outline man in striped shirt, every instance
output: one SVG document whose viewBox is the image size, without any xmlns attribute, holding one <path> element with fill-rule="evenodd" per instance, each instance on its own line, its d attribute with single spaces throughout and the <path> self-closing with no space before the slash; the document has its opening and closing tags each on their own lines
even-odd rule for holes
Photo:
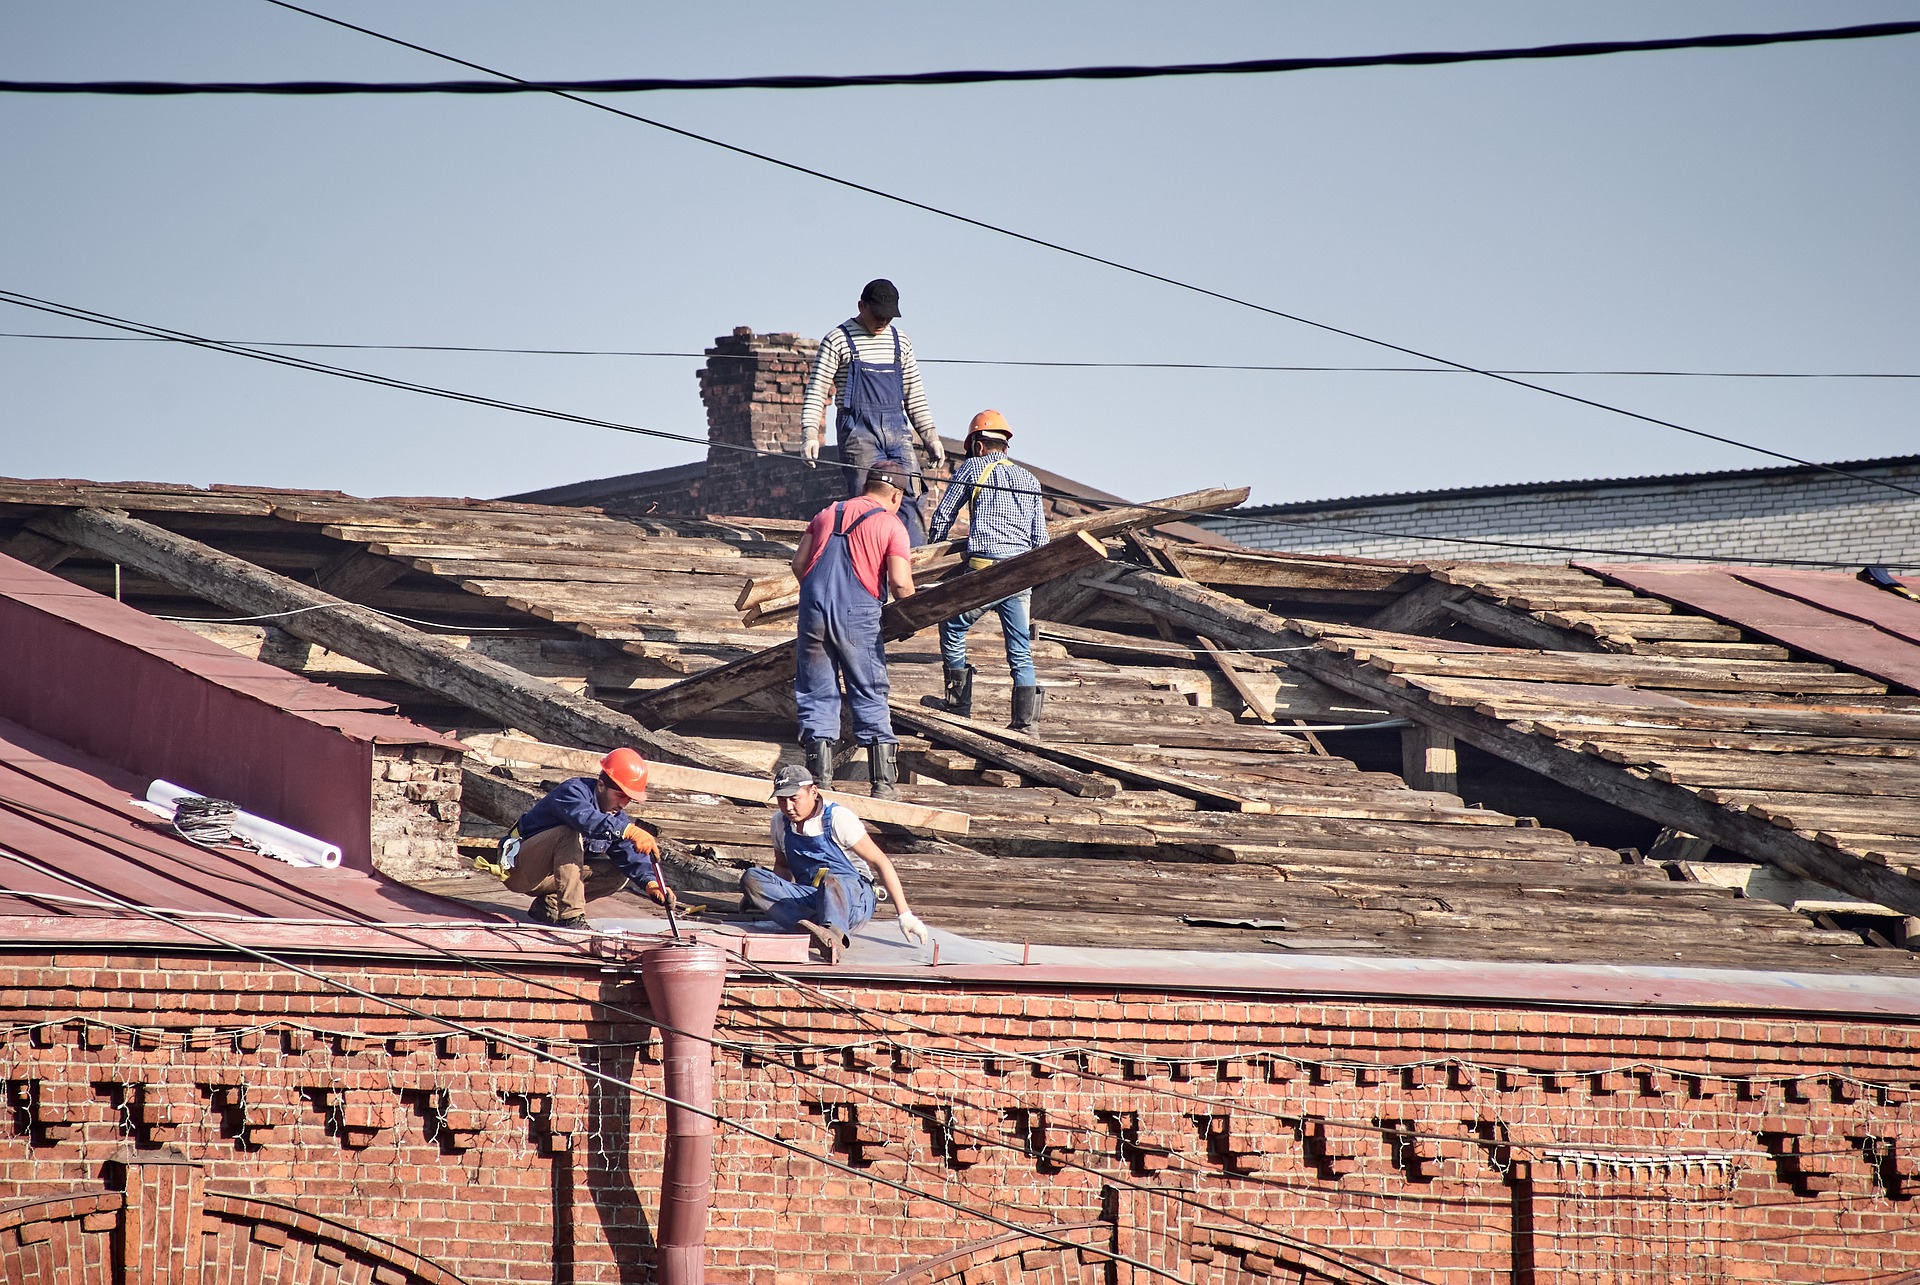
<svg viewBox="0 0 1920 1285">
<path fill-rule="evenodd" d="M 986 410 L 973 417 L 966 440 L 967 457 L 957 468 L 933 514 L 931 539 L 945 540 L 964 503 L 969 514 L 966 569 L 974 570 L 1039 547 L 1049 541 L 1038 479 L 1007 456 L 1012 430 L 998 410 Z M 1042 695 L 1031 659 L 1031 590 L 1024 591 L 993 604 L 1002 628 L 1006 656 L 1013 680 L 1011 729 L 1037 737 Z M 971 717 L 973 668 L 966 661 L 966 634 L 988 608 L 980 607 L 943 622 L 939 628 L 949 711 Z"/>
<path fill-rule="evenodd" d="M 856 314 L 823 338 L 810 376 L 801 411 L 802 452 L 810 467 L 818 460 L 826 401 L 831 395 L 836 407 L 836 435 L 850 496 L 863 495 L 870 470 L 889 463 L 909 476 L 912 488 L 899 512 L 914 547 L 925 543 L 925 529 L 918 498 L 925 490 L 912 436 L 917 436 L 926 461 L 937 470 L 946 458 L 930 412 L 912 346 L 893 322 L 900 314 L 898 292 L 892 282 L 878 278 L 864 286 Z"/>
</svg>

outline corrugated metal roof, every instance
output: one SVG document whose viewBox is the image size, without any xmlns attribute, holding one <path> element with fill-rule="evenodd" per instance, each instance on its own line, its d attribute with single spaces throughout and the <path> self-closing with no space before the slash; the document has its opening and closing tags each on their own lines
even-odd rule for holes
<svg viewBox="0 0 1920 1285">
<path fill-rule="evenodd" d="M 1581 568 L 1620 584 L 1687 607 L 1805 653 L 1920 693 L 1920 604 L 1869 585 L 1843 573 L 1800 570 L 1581 564 Z M 1906 588 L 1920 590 L 1920 578 L 1896 577 Z"/>
<path fill-rule="evenodd" d="M 297 868 L 238 848 L 205 849 L 177 837 L 161 819 L 135 805 L 149 783 L 12 722 L 0 719 L 0 915 L 146 918 L 111 903 L 115 897 L 158 909 L 247 918 L 326 919 L 370 923 L 491 919 L 463 904 L 426 893 L 378 875 L 342 869 Z M 85 886 L 79 888 L 13 858 L 38 862 Z"/>
</svg>

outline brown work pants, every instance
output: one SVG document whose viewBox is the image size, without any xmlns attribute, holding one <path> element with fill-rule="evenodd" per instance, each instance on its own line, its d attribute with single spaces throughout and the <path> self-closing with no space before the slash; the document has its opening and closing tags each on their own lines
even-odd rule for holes
<svg viewBox="0 0 1920 1285">
<path fill-rule="evenodd" d="M 555 922 L 585 914 L 588 901 L 617 892 L 624 886 L 627 876 L 609 861 L 588 861 L 579 834 L 563 824 L 522 841 L 506 883 L 512 891 L 545 899 L 544 915 Z"/>
</svg>

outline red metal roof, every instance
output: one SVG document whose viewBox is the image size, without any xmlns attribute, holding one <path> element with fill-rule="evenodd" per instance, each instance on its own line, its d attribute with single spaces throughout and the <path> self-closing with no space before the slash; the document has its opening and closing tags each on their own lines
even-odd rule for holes
<svg viewBox="0 0 1920 1285">
<path fill-rule="evenodd" d="M 1605 579 L 1692 609 L 1799 651 L 1913 691 L 1920 691 L 1920 603 L 1875 588 L 1841 572 L 1658 565 L 1575 564 Z M 1897 578 L 1909 589 L 1920 590 L 1920 578 Z"/>
<path fill-rule="evenodd" d="M 459 743 L 394 713 L 390 704 L 320 684 L 235 653 L 182 627 L 159 619 L 4 555 L 0 555 L 0 597 L 114 640 L 217 685 L 361 741 L 380 744 L 433 744 L 460 751 Z"/>
<path fill-rule="evenodd" d="M 240 849 L 209 850 L 179 839 L 161 819 L 134 804 L 148 782 L 19 725 L 0 719 L 0 915 L 148 918 L 110 903 L 115 897 L 153 908 L 262 919 L 339 920 L 361 923 L 485 920 L 490 916 L 377 875 L 358 871 L 299 868 Z M 27 858 L 85 886 L 77 887 L 14 858 Z"/>
</svg>

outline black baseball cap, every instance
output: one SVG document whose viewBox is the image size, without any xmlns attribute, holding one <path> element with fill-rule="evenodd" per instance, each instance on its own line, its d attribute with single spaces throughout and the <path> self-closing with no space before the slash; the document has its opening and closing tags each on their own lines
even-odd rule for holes
<svg viewBox="0 0 1920 1285">
<path fill-rule="evenodd" d="M 897 287 L 888 279 L 875 279 L 866 284 L 860 296 L 860 301 L 869 305 L 876 317 L 887 320 L 895 319 L 901 315 Z"/>
</svg>

